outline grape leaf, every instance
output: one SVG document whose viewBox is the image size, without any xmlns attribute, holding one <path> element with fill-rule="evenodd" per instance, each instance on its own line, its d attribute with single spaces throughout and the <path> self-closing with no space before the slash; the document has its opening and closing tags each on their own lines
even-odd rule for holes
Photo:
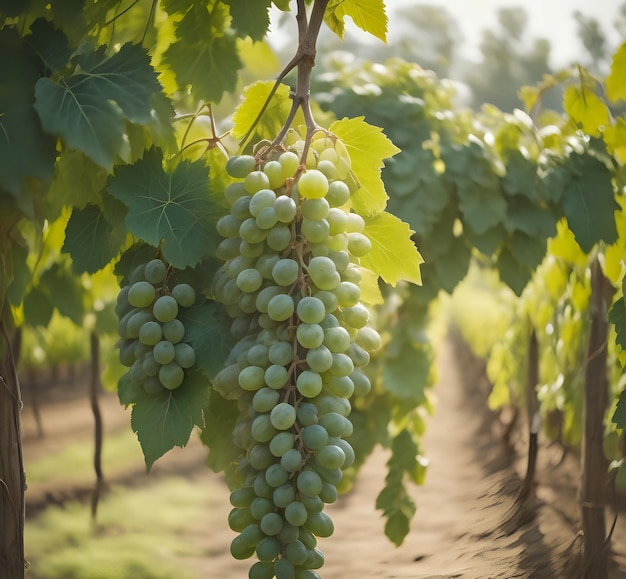
<svg viewBox="0 0 626 579">
<path fill-rule="evenodd" d="M 616 102 L 619 100 L 626 100 L 626 42 L 623 42 L 613 56 L 610 72 L 605 81 L 607 96 L 611 101 Z"/>
<path fill-rule="evenodd" d="M 379 305 L 384 303 L 384 299 L 381 292 L 379 284 L 379 276 L 374 272 L 361 266 L 361 280 L 360 284 L 361 296 L 361 301 L 366 304 L 371 305 Z"/>
<path fill-rule="evenodd" d="M 537 182 L 537 166 L 523 155 L 520 150 L 514 150 L 509 153 L 506 165 L 506 174 L 503 179 L 503 187 L 506 193 L 510 195 L 522 195 L 527 197 L 531 200 L 537 200 L 536 184 Z M 519 129 L 515 130 L 519 135 Z"/>
<path fill-rule="evenodd" d="M 626 350 L 626 305 L 623 297 L 617 300 L 612 306 L 608 313 L 608 321 L 615 326 L 616 336 L 616 343 L 624 350 Z"/>
<path fill-rule="evenodd" d="M 224 0 L 229 5 L 232 22 L 231 26 L 243 36 L 249 35 L 255 41 L 262 40 L 270 26 L 269 9 L 271 5 L 271 0 Z"/>
<path fill-rule="evenodd" d="M 258 81 L 244 89 L 242 103 L 238 106 L 233 115 L 233 126 L 231 133 L 235 139 L 241 139 L 252 126 L 268 97 L 275 82 L 265 81 Z M 290 89 L 286 84 L 280 84 L 256 127 L 252 141 L 255 142 L 261 139 L 273 139 L 279 132 L 291 108 Z"/>
<path fill-rule="evenodd" d="M 588 254 L 597 242 L 603 241 L 611 245 L 617 238 L 617 233 L 614 212 L 620 208 L 614 198 L 610 172 L 602 162 L 587 154 L 571 154 L 570 159 L 572 167 L 572 172 L 569 179 L 564 188 L 562 204 L 564 213 L 568 220 L 569 226 L 581 248 Z"/>
<path fill-rule="evenodd" d="M 70 58 L 72 51 L 69 45 L 68 40 L 63 31 L 55 28 L 53 23 L 43 18 L 37 18 L 30 26 L 31 34 L 24 39 L 35 51 L 42 60 L 47 68 L 52 71 L 57 71 L 61 69 L 66 65 Z"/>
<path fill-rule="evenodd" d="M 123 149 L 124 118 L 138 124 L 149 124 L 151 120 L 151 96 L 160 91 L 161 87 L 147 53 L 141 46 L 127 43 L 113 56 L 106 60 L 104 46 L 95 52 L 83 54 L 75 71 L 67 77 L 55 81 L 49 78 L 41 78 L 35 85 L 35 109 L 39 114 L 44 130 L 50 134 L 62 136 L 71 147 L 79 149 L 99 165 L 108 170 L 112 168 L 115 158 Z"/>
<path fill-rule="evenodd" d="M 546 255 L 547 243 L 546 238 L 530 236 L 523 232 L 519 231 L 515 231 L 512 236 L 510 242 L 510 248 L 513 256 L 522 264 L 534 271 Z"/>
<path fill-rule="evenodd" d="M 176 26 L 175 36 L 177 40 L 168 47 L 164 54 L 164 62 L 174 73 L 181 89 L 191 84 L 196 98 L 212 102 L 219 102 L 225 92 L 233 91 L 236 87 L 238 76 L 238 70 L 243 66 L 238 55 L 235 36 L 227 33 L 228 8 L 216 2 L 210 12 L 205 3 L 195 3 Z"/>
<path fill-rule="evenodd" d="M 616 408 L 614 413 L 612 417 L 612 422 L 616 424 L 617 428 L 624 429 L 626 428 L 626 389 L 620 394 Z"/>
<path fill-rule="evenodd" d="M 16 198 L 20 196 L 25 178 L 30 177 L 47 180 L 52 176 L 54 168 L 56 140 L 44 134 L 38 117 L 33 108 L 34 96 L 33 87 L 39 75 L 40 64 L 30 48 L 25 44 L 13 30 L 6 28 L 0 31 L 0 54 L 5 55 L 0 61 L 0 76 L 2 80 L 2 89 L 0 93 L 0 186 Z"/>
<path fill-rule="evenodd" d="M 442 289 L 451 294 L 456 286 L 463 280 L 466 275 L 469 268 L 472 250 L 462 237 L 452 237 L 450 246 L 448 251 L 430 262 L 433 263 Z"/>
<path fill-rule="evenodd" d="M 420 264 L 424 261 L 411 239 L 413 232 L 408 225 L 396 217 L 386 212 L 382 212 L 377 215 L 365 219 L 366 224 L 364 233 L 372 243 L 372 249 L 360 259 L 362 266 L 375 272 L 387 283 L 394 287 L 402 279 L 421 286 Z"/>
<path fill-rule="evenodd" d="M 155 461 L 175 446 L 184 447 L 189 440 L 193 426 L 203 426 L 202 409 L 206 406 L 208 391 L 207 381 L 201 373 L 192 371 L 185 374 L 185 379 L 182 385 L 175 390 L 152 394 L 133 391 L 131 395 L 124 394 L 125 400 L 131 397 L 136 398 L 131 415 L 131 427 L 138 437 L 144 456 L 148 471 Z"/>
<path fill-rule="evenodd" d="M 504 247 L 498 256 L 497 261 L 497 266 L 500 278 L 504 282 L 514 291 L 517 296 L 520 296 L 531 277 L 533 272 L 529 267 L 523 264 L 514 256 L 509 247 Z"/>
<path fill-rule="evenodd" d="M 25 296 L 23 301 L 24 317 L 25 323 L 32 328 L 37 326 L 46 327 L 49 323 L 52 317 L 54 310 L 50 289 L 44 285 L 40 284 L 31 288 Z"/>
<path fill-rule="evenodd" d="M 603 138 L 609 151 L 619 159 L 622 163 L 626 163 L 626 120 L 622 117 L 618 117 L 614 125 L 606 127 L 603 133 Z"/>
<path fill-rule="evenodd" d="M 386 42 L 387 28 L 388 20 L 385 9 L 385 5 L 383 0 L 331 0 L 327 7 L 325 15 L 325 21 L 329 28 L 341 38 L 343 38 L 345 27 L 345 16 L 349 16 L 359 28 Z"/>
<path fill-rule="evenodd" d="M 184 341 L 190 344 L 196 353 L 198 367 L 207 377 L 212 378 L 222 369 L 234 342 L 229 331 L 222 326 L 220 315 L 222 305 L 208 300 L 204 300 L 189 308 L 180 309 L 179 318 L 185 326 Z"/>
<path fill-rule="evenodd" d="M 162 243 L 163 256 L 175 267 L 181 269 L 199 262 L 204 255 L 214 252 L 219 237 L 210 222 L 216 209 L 210 198 L 208 170 L 201 161 L 191 162 L 186 160 L 179 163 L 170 175 L 165 172 L 162 165 L 162 152 L 153 148 L 146 152 L 143 159 L 132 165 L 125 166 L 118 169 L 108 185 L 108 191 L 128 207 L 129 211 L 125 221 L 130 231 L 154 247 Z"/>
<path fill-rule="evenodd" d="M 72 274 L 69 267 L 64 263 L 55 263 L 41 275 L 39 285 L 46 288 L 50 293 L 50 301 L 60 314 L 67 317 L 78 326 L 82 326 L 85 313 L 84 302 L 84 295 L 85 291 L 78 277 Z"/>
<path fill-rule="evenodd" d="M 591 87 L 575 85 L 570 85 L 565 90 L 563 100 L 564 108 L 566 112 L 575 123 L 581 127 L 583 131 L 592 136 L 600 136 L 600 128 L 610 124 L 610 114 L 607 106 L 593 91 Z"/>
<path fill-rule="evenodd" d="M 382 385 L 385 390 L 403 401 L 405 413 L 417 406 L 425 402 L 424 388 L 428 385 L 428 377 L 431 370 L 431 359 L 426 349 L 412 344 L 406 337 L 402 336 L 395 352 L 387 352 L 384 361 L 382 380 Z"/>
<path fill-rule="evenodd" d="M 225 432 L 233 432 L 236 426 L 238 417 L 237 401 L 227 400 L 221 397 L 218 393 L 211 389 L 209 397 L 209 404 L 204 410 L 204 427 L 201 434 L 201 441 L 209 450 L 207 461 L 209 467 L 215 472 L 225 472 L 242 451 L 234 444 L 232 436 L 224 436 Z"/>
<path fill-rule="evenodd" d="M 388 198 L 379 172 L 384 166 L 383 160 L 397 154 L 401 151 L 383 134 L 381 128 L 370 125 L 364 121 L 364 117 L 351 118 L 347 118 L 334 122 L 328 129 L 333 133 L 343 142 L 351 158 L 352 168 L 361 186 L 351 197 L 352 205 L 356 212 L 364 216 L 372 216 L 384 211 Z"/>
<path fill-rule="evenodd" d="M 501 195 L 497 186 L 491 187 L 471 179 L 466 178 L 458 182 L 459 207 L 463 214 L 464 220 L 468 222 L 476 233 L 480 235 L 486 232 L 496 226 L 505 219 L 507 207 L 507 202 Z"/>
<path fill-rule="evenodd" d="M 556 232 L 556 217 L 549 208 L 543 207 L 536 202 L 531 201 L 527 198 L 518 195 L 509 200 L 506 217 L 504 224 L 508 232 L 520 231 L 532 237 L 547 238 L 553 236 Z"/>
<path fill-rule="evenodd" d="M 72 268 L 77 273 L 94 273 L 108 264 L 118 253 L 125 240 L 126 236 L 123 231 L 115 230 L 101 209 L 96 205 L 91 204 L 82 209 L 74 208 L 66 227 L 65 238 L 62 251 L 69 254 L 72 258 Z"/>
</svg>

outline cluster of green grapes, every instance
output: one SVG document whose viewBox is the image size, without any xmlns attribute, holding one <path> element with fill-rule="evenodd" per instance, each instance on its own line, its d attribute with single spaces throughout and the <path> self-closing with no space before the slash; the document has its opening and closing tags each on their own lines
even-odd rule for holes
<svg viewBox="0 0 626 579">
<path fill-rule="evenodd" d="M 120 336 L 119 353 L 121 363 L 130 368 L 129 374 L 131 379 L 142 386 L 148 394 L 159 393 L 164 389 L 173 390 L 181 386 L 185 377 L 185 369 L 191 368 L 196 362 L 195 350 L 185 341 L 185 326 L 179 318 L 180 308 L 190 307 L 196 300 L 196 293 L 193 287 L 185 283 L 176 283 L 173 271 L 159 257 L 134 267 L 118 295 L 116 310 L 119 319 L 118 332 Z"/>
<path fill-rule="evenodd" d="M 354 463 L 354 451 L 346 438 L 352 434 L 350 397 L 367 395 L 372 385 L 361 369 L 369 363 L 370 353 L 381 346 L 380 335 L 368 326 L 369 310 L 360 301 L 360 259 L 372 246 L 364 231 L 364 219 L 350 210 L 349 158 L 341 141 L 324 133 L 316 133 L 304 168 L 300 163 L 302 144 L 297 142 L 289 149 L 271 150 L 261 157 L 244 155 L 230 158 L 226 171 L 236 179 L 224 192 L 231 211 L 216 224 L 223 238 L 217 255 L 225 261 L 216 274 L 213 291 L 232 319 L 231 331 L 237 340 L 225 367 L 214 380 L 214 388 L 225 398 L 237 400 L 240 412 L 233 439 L 242 452 L 233 477 L 238 486 L 231 493 L 232 510 L 228 522 L 237 534 L 231 545 L 231 554 L 238 559 L 257 557 L 249 572 L 250 579 L 315 579 L 325 559 L 317 547 L 317 537 L 329 537 L 335 529 L 323 506 L 335 501 L 344 470 Z"/>
</svg>

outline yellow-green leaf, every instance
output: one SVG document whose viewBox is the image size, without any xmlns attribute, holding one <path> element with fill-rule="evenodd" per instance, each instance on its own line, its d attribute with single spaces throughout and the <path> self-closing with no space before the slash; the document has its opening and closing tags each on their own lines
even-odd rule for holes
<svg viewBox="0 0 626 579">
<path fill-rule="evenodd" d="M 388 197 L 381 178 L 380 172 L 384 165 L 383 160 L 396 154 L 401 151 L 382 133 L 382 128 L 370 125 L 364 121 L 364 117 L 347 118 L 337 121 L 330 126 L 330 131 L 338 137 L 346 147 L 351 159 L 352 169 L 361 186 L 351 197 L 352 204 L 356 212 L 362 215 L 372 216 L 384 211 Z"/>
<path fill-rule="evenodd" d="M 616 102 L 619 100 L 626 100 L 626 41 L 618 49 L 613 56 L 610 73 L 607 77 L 605 82 L 607 95 L 611 101 Z"/>
<path fill-rule="evenodd" d="M 519 98 L 524 104 L 524 108 L 527 112 L 531 112 L 536 103 L 540 92 L 539 88 L 534 86 L 522 86 L 518 93 Z"/>
<path fill-rule="evenodd" d="M 252 126 L 271 92 L 274 82 L 268 81 L 259 81 L 249 86 L 244 90 L 242 102 L 233 115 L 233 127 L 231 133 L 236 140 L 242 138 Z M 288 115 L 291 108 L 291 102 L 289 98 L 289 89 L 288 85 L 281 84 L 276 91 L 256 128 L 257 137 L 273 139 L 280 130 L 285 119 Z"/>
<path fill-rule="evenodd" d="M 580 126 L 582 130 L 591 136 L 600 136 L 600 128 L 607 126 L 610 122 L 609 111 L 607 105 L 587 86 L 571 85 L 566 88 L 564 95 L 564 106 L 565 110 L 572 120 Z"/>
<path fill-rule="evenodd" d="M 361 301 L 366 304 L 371 305 L 378 305 L 384 303 L 384 299 L 380 290 L 380 287 L 378 283 L 379 276 L 374 272 L 361 266 L 361 280 L 360 284 L 361 296 Z"/>
<path fill-rule="evenodd" d="M 331 0 L 326 10 L 325 21 L 331 30 L 337 34 L 340 38 L 343 38 L 345 16 L 351 17 L 355 24 L 364 31 L 369 33 L 386 43 L 387 28 L 388 20 L 385 9 L 385 5 L 383 0 Z"/>
<path fill-rule="evenodd" d="M 626 163 L 626 120 L 622 117 L 617 117 L 616 124 L 606 127 L 603 133 L 603 137 L 609 151 L 623 163 Z"/>
<path fill-rule="evenodd" d="M 387 283 L 394 287 L 401 279 L 421 286 L 420 264 L 424 261 L 411 239 L 413 232 L 406 223 L 390 213 L 384 212 L 375 216 L 366 218 L 366 224 L 364 233 L 372 243 L 372 248 L 368 254 L 361 258 L 361 265 L 377 273 Z"/>
</svg>

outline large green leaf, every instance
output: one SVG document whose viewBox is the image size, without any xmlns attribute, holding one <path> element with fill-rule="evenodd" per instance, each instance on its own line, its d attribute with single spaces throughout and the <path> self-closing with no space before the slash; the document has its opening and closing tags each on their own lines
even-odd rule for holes
<svg viewBox="0 0 626 579">
<path fill-rule="evenodd" d="M 39 18 L 32 23 L 30 27 L 32 34 L 28 35 L 25 40 L 33 49 L 41 59 L 48 70 L 53 71 L 57 71 L 63 68 L 69 60 L 72 52 L 65 34 L 59 29 L 55 28 L 53 23 L 43 18 Z"/>
<path fill-rule="evenodd" d="M 124 44 L 117 53 L 107 59 L 103 46 L 95 52 L 84 53 L 79 60 L 77 69 L 69 76 L 55 81 L 49 78 L 40 78 L 35 87 L 35 108 L 39 114 L 44 130 L 48 133 L 62 136 L 70 147 L 81 150 L 100 166 L 110 170 L 124 143 L 124 118 L 136 124 L 147 124 L 151 122 L 151 96 L 160 91 L 161 87 L 146 51 L 140 45 Z"/>
<path fill-rule="evenodd" d="M 115 198 L 123 202 L 129 209 L 126 219 L 127 228 L 135 235 L 156 248 L 161 244 L 164 257 L 175 267 L 179 269 L 195 265 L 205 256 L 214 252 L 219 238 L 211 221 L 216 210 L 210 197 L 208 170 L 202 162 L 182 161 L 170 175 L 163 168 L 162 152 L 152 148 L 136 164 L 121 167 L 109 183 L 108 190 Z"/>
<path fill-rule="evenodd" d="M 124 399 L 131 397 L 135 398 L 131 418 L 131 427 L 136 434 L 140 443 L 148 471 L 156 460 L 175 446 L 183 447 L 187 444 L 194 426 L 202 426 L 203 422 L 202 409 L 206 406 L 208 393 L 208 383 L 201 373 L 192 371 L 185 375 L 184 383 L 174 391 L 163 391 L 158 394 L 149 394 L 132 389 L 130 396 L 126 392 Z"/>
<path fill-rule="evenodd" d="M 50 293 L 50 298 L 51 302 L 61 315 L 66 316 L 78 326 L 82 325 L 85 312 L 84 301 L 84 295 L 85 291 L 78 277 L 73 275 L 67 263 L 66 262 L 56 263 L 41 275 L 39 285 L 48 289 Z"/>
<path fill-rule="evenodd" d="M 614 325 L 616 333 L 616 343 L 624 350 L 626 350 L 626 304 L 623 298 L 620 298 L 614 303 L 608 313 L 608 319 L 610 323 Z"/>
<path fill-rule="evenodd" d="M 209 453 L 207 460 L 208 466 L 215 472 L 224 472 L 242 452 L 234 443 L 232 436 L 225 436 L 224 433 L 232 433 L 236 427 L 238 416 L 237 401 L 223 399 L 218 393 L 211 389 L 209 397 L 209 404 L 204 410 L 205 425 L 201 435 L 201 439 L 204 445 L 208 447 Z"/>
<path fill-rule="evenodd" d="M 248 35 L 255 41 L 262 40 L 270 26 L 269 9 L 271 5 L 271 0 L 224 0 L 230 6 L 230 13 L 232 17 L 232 22 L 231 26 L 240 34 L 244 36 Z"/>
<path fill-rule="evenodd" d="M 35 54 L 12 29 L 6 28 L 0 31 L 0 75 L 1 81 L 0 98 L 0 186 L 17 198 L 21 194 L 25 178 L 31 177 L 46 180 L 52 176 L 55 157 L 55 139 L 44 134 L 38 117 L 33 108 L 34 96 L 34 87 L 39 75 L 40 64 Z"/>
<path fill-rule="evenodd" d="M 458 182 L 459 207 L 463 214 L 464 220 L 468 222 L 476 233 L 480 235 L 495 227 L 506 218 L 507 202 L 500 193 L 497 180 L 492 172 L 493 179 L 487 183 L 465 178 Z"/>
<path fill-rule="evenodd" d="M 572 171 L 564 189 L 562 203 L 564 213 L 568 220 L 569 226 L 581 248 L 588 254 L 599 240 L 611 245 L 617 238 L 617 231 L 614 212 L 620 208 L 615 200 L 611 178 L 611 174 L 608 169 L 601 161 L 587 154 L 580 154 L 574 153 L 570 157 Z"/>
<path fill-rule="evenodd" d="M 620 395 L 615 411 L 612 417 L 612 422 L 616 424 L 617 428 L 624 429 L 626 428 L 626 389 Z"/>
</svg>

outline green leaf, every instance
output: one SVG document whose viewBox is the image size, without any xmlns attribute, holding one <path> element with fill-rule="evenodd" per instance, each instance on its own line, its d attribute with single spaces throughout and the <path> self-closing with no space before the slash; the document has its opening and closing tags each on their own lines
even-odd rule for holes
<svg viewBox="0 0 626 579">
<path fill-rule="evenodd" d="M 228 355 L 234 344 L 234 340 L 229 332 L 224 327 L 221 320 L 222 305 L 208 300 L 204 300 L 189 308 L 180 309 L 179 318 L 185 326 L 185 334 L 184 341 L 190 344 L 196 353 L 198 367 L 207 377 L 212 378 L 223 368 Z"/>
<path fill-rule="evenodd" d="M 429 383 L 428 378 L 431 371 L 431 357 L 428 350 L 420 345 L 413 345 L 403 335 L 394 338 L 401 340 L 393 356 L 388 352 L 384 359 L 382 379 L 382 385 L 384 389 L 406 403 L 405 413 L 425 401 L 424 389 Z"/>
<path fill-rule="evenodd" d="M 144 456 L 148 471 L 155 461 L 175 446 L 183 447 L 187 444 L 194 426 L 203 426 L 202 410 L 206 405 L 208 393 L 208 386 L 206 380 L 200 372 L 191 372 L 185 375 L 185 379 L 182 385 L 174 391 L 164 391 L 158 394 L 132 393 L 136 398 L 131 415 L 131 427 L 138 437 Z"/>
<path fill-rule="evenodd" d="M 112 196 L 121 201 L 130 209 L 125 222 L 131 232 L 156 248 L 162 243 L 162 252 L 167 261 L 179 269 L 194 265 L 206 255 L 213 253 L 218 243 L 218 235 L 211 223 L 216 209 L 210 198 L 208 170 L 201 161 L 191 162 L 186 160 L 178 164 L 171 174 L 166 173 L 162 164 L 162 153 L 155 148 L 145 152 L 144 158 L 133 165 L 121 167 L 110 181 L 108 189 Z"/>
<path fill-rule="evenodd" d="M 46 327 L 49 323 L 52 317 L 54 310 L 50 289 L 44 285 L 40 284 L 31 288 L 24 298 L 23 304 L 24 312 L 24 319 L 26 324 L 31 327 Z"/>
<path fill-rule="evenodd" d="M 50 301 L 60 314 L 67 317 L 78 326 L 82 326 L 85 313 L 84 302 L 84 289 L 79 278 L 71 273 L 69 266 L 60 263 L 56 263 L 41 275 L 39 285 L 47 288 L 50 293 Z"/>
<path fill-rule="evenodd" d="M 17 198 L 22 191 L 25 179 L 32 177 L 46 181 L 52 176 L 54 168 L 56 140 L 44 134 L 38 117 L 33 108 L 34 98 L 34 87 L 39 75 L 40 63 L 30 47 L 26 45 L 12 29 L 5 28 L 0 31 L 0 54 L 4 55 L 0 60 L 0 78 L 2 78 L 2 90 L 0 90 L 0 186 Z"/>
<path fill-rule="evenodd" d="M 504 246 L 497 259 L 497 266 L 499 274 L 501 280 L 511 288 L 517 296 L 521 295 L 528 282 L 531 278 L 533 270 L 523 264 L 514 256 L 509 247 Z"/>
<path fill-rule="evenodd" d="M 618 428 L 622 429 L 626 428 L 626 390 L 621 392 L 615 411 L 612 418 L 612 422 L 616 424 Z"/>
<path fill-rule="evenodd" d="M 503 179 L 503 187 L 506 193 L 510 195 L 522 195 L 532 200 L 537 200 L 536 186 L 537 180 L 537 165 L 528 159 L 518 150 L 514 150 L 508 155 L 506 166 L 506 174 Z"/>
<path fill-rule="evenodd" d="M 452 293 L 454 289 L 465 277 L 468 271 L 471 257 L 471 248 L 462 237 L 452 237 L 449 250 L 444 254 L 429 262 L 434 264 L 441 288 L 448 293 Z"/>
<path fill-rule="evenodd" d="M 570 85 L 565 90 L 563 100 L 564 108 L 566 112 L 575 123 L 581 127 L 583 131 L 592 136 L 600 136 L 600 129 L 610 124 L 610 114 L 607 105 L 593 91 L 591 86 Z"/>
<path fill-rule="evenodd" d="M 536 237 L 546 239 L 556 234 L 556 225 L 557 219 L 550 209 L 524 197 L 518 195 L 509 201 L 508 205 L 506 218 L 504 224 L 508 232 L 520 231 L 531 237 Z"/>
<path fill-rule="evenodd" d="M 73 74 L 57 81 L 47 78 L 40 79 L 35 86 L 35 108 L 39 114 L 44 130 L 50 134 L 62 136 L 70 147 L 79 149 L 99 165 L 110 171 L 118 154 L 122 151 L 124 144 L 124 118 L 136 124 L 149 124 L 151 120 L 151 96 L 162 89 L 146 52 L 140 45 L 125 44 L 112 58 L 105 59 L 104 46 L 96 52 L 83 54 L 79 62 L 79 66 Z"/>
<path fill-rule="evenodd" d="M 126 238 L 125 232 L 115 231 L 101 209 L 96 205 L 88 205 L 82 209 L 74 208 L 65 230 L 65 239 L 62 251 L 69 254 L 72 258 L 72 268 L 77 273 L 94 273 L 108 264 L 119 252 Z"/>
<path fill-rule="evenodd" d="M 62 30 L 55 28 L 53 23 L 43 18 L 38 18 L 29 26 L 32 34 L 27 36 L 25 40 L 39 56 L 48 70 L 53 71 L 61 70 L 68 62 L 72 53 L 68 40 Z"/>
<path fill-rule="evenodd" d="M 227 32 L 228 10 L 225 6 L 216 3 L 210 12 L 205 3 L 196 3 L 176 26 L 176 41 L 170 45 L 164 54 L 164 62 L 175 74 L 180 88 L 191 86 L 196 99 L 212 102 L 219 102 L 225 92 L 233 91 L 236 87 L 239 69 L 243 66 L 237 52 L 236 37 Z"/>
<path fill-rule="evenodd" d="M 121 376 L 118 382 L 118 397 L 121 404 L 127 408 L 133 404 L 144 398 L 146 394 L 142 386 L 138 383 L 131 379 L 129 371 Z"/>
<path fill-rule="evenodd" d="M 208 407 L 204 411 L 204 427 L 201 434 L 201 442 L 210 449 L 207 461 L 208 466 L 215 472 L 225 472 L 241 453 L 241 449 L 234 444 L 232 436 L 225 436 L 224 433 L 232 433 L 236 426 L 239 414 L 236 401 L 226 400 L 213 390 L 210 390 Z"/>
<path fill-rule="evenodd" d="M 4 294 L 6 288 L 6 295 L 12 305 L 19 306 L 22 302 L 26 289 L 32 278 L 32 272 L 27 262 L 28 254 L 28 247 L 26 242 L 19 243 L 9 238 L 10 249 L 6 250 L 6 245 L 0 243 L 0 252 L 3 257 L 0 261 L 4 266 L 0 273 L 2 274 L 0 284 L 0 296 Z M 3 284 L 8 283 L 8 287 Z"/>
<path fill-rule="evenodd" d="M 331 30 L 337 34 L 342 39 L 345 27 L 345 16 L 350 16 L 358 27 L 385 42 L 386 38 L 388 20 L 385 9 L 385 4 L 383 0 L 331 0 L 327 7 L 325 17 L 325 21 Z"/>
<path fill-rule="evenodd" d="M 620 208 L 614 198 L 610 172 L 602 162 L 590 155 L 572 154 L 570 158 L 572 173 L 564 188 L 562 204 L 564 213 L 567 218 L 569 226 L 581 248 L 585 253 L 589 253 L 595 244 L 602 240 L 609 245 L 617 240 L 617 231 L 614 212 Z"/>
<path fill-rule="evenodd" d="M 229 6 L 232 19 L 232 27 L 243 36 L 250 36 L 254 41 L 262 40 L 266 33 L 270 25 L 269 10 L 272 0 L 224 0 Z"/>
<path fill-rule="evenodd" d="M 626 42 L 623 42 L 613 56 L 610 72 L 605 81 L 607 96 L 611 101 L 616 102 L 620 100 L 626 100 Z"/>
<path fill-rule="evenodd" d="M 387 283 L 395 287 L 400 280 L 405 280 L 418 285 L 421 284 L 420 264 L 424 261 L 411 239 L 413 232 L 406 223 L 387 212 L 383 212 L 371 217 L 365 218 L 365 228 L 364 233 L 372 243 L 372 249 L 360 259 L 362 266 L 375 272 Z"/>
<path fill-rule="evenodd" d="M 383 160 L 401 152 L 383 133 L 381 128 L 370 125 L 365 122 L 363 117 L 345 118 L 332 124 L 329 129 L 333 133 L 343 142 L 350 156 L 353 171 L 361 187 L 351 196 L 352 205 L 356 212 L 364 216 L 372 216 L 384 211 L 388 199 L 380 173 L 384 165 Z"/>
<path fill-rule="evenodd" d="M 616 336 L 616 343 L 624 350 L 626 350 L 626 304 L 623 297 L 617 300 L 612 306 L 608 313 L 608 321 L 615 326 Z"/>
<path fill-rule="evenodd" d="M 493 186 L 489 186 L 471 179 L 466 178 L 458 183 L 459 207 L 463 214 L 465 222 L 469 223 L 473 230 L 480 235 L 495 227 L 506 218 L 507 202 L 500 193 L 497 183 Z"/>
</svg>

